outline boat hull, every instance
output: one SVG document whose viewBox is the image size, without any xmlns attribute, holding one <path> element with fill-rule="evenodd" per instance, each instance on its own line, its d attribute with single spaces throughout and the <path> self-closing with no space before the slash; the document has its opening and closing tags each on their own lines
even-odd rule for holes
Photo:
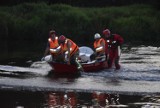
<svg viewBox="0 0 160 108">
<path fill-rule="evenodd" d="M 96 72 L 107 68 L 108 66 L 108 62 L 106 61 L 102 61 L 104 62 L 99 62 L 88 64 L 82 64 L 83 70 L 84 68 L 84 72 Z"/>
<path fill-rule="evenodd" d="M 62 63 L 49 62 L 51 63 L 49 63 L 50 65 L 53 69 L 55 74 L 75 74 L 79 72 L 76 66 L 74 65 L 70 65 Z M 82 65 L 84 72 L 96 72 L 107 68 L 108 66 L 108 65 L 107 61 L 103 61 L 103 62 L 87 63 L 82 63 Z"/>
</svg>

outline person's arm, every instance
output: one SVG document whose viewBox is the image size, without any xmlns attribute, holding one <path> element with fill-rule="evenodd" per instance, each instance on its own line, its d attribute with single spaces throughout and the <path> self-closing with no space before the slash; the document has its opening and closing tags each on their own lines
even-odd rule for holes
<svg viewBox="0 0 160 108">
<path fill-rule="evenodd" d="M 49 44 L 48 42 L 44 53 L 44 58 L 49 52 L 49 48 L 50 50 Z"/>
<path fill-rule="evenodd" d="M 68 60 L 68 64 L 70 64 L 70 54 L 71 42 L 68 41 L 67 45 L 68 51 L 68 55 L 67 56 Z"/>
<path fill-rule="evenodd" d="M 120 46 L 123 44 L 124 40 L 119 34 L 118 42 Z"/>
<path fill-rule="evenodd" d="M 121 45 L 123 44 L 124 40 L 121 36 L 119 36 L 118 41 L 118 54 L 119 58 L 121 54 Z"/>
<path fill-rule="evenodd" d="M 49 45 L 48 42 L 45 50 L 44 55 L 41 59 L 41 61 L 44 61 L 45 60 L 45 56 L 49 53 Z"/>
<path fill-rule="evenodd" d="M 103 40 L 102 39 L 101 44 L 103 48 L 104 53 L 105 51 L 105 41 Z"/>
<path fill-rule="evenodd" d="M 117 47 L 117 49 L 119 45 L 120 47 L 122 45 L 124 41 L 122 37 L 120 35 L 116 34 L 112 35 L 115 37 L 113 37 L 114 39 L 111 44 L 115 47 Z"/>
</svg>

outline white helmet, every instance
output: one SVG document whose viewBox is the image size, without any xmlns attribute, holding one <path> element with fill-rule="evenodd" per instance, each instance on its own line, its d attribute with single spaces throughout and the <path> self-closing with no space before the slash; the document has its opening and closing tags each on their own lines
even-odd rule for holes
<svg viewBox="0 0 160 108">
<path fill-rule="evenodd" d="M 99 35 L 101 34 L 97 33 L 94 35 L 94 39 L 98 39 L 102 37 Z"/>
</svg>

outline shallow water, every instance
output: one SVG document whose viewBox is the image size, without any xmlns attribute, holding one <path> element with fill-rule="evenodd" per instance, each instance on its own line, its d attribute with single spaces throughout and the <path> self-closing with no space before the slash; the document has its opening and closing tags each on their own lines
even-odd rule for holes
<svg viewBox="0 0 160 108">
<path fill-rule="evenodd" d="M 32 62 L 32 60 L 29 60 L 22 64 L 31 64 L 30 66 L 24 67 L 20 65 L 16 65 L 16 61 L 12 61 L 5 65 L 0 65 L 0 88 L 1 90 L 0 95 L 0 100 L 5 101 L 0 105 L 8 108 L 12 106 L 17 107 L 27 107 L 31 108 L 48 107 L 55 107 L 66 106 L 83 107 L 87 106 L 99 108 L 99 106 L 104 107 L 110 107 L 113 105 L 120 105 L 111 107 L 140 107 L 146 108 L 150 105 L 159 108 L 160 106 L 159 98 L 160 90 L 160 59 L 160 47 L 147 46 L 149 47 L 142 46 L 139 47 L 134 47 L 130 48 L 124 47 L 122 53 L 120 62 L 122 66 L 120 70 L 111 69 L 107 70 L 103 70 L 99 72 L 85 73 L 81 73 L 81 76 L 75 77 L 64 77 L 54 76 L 52 69 L 46 62 L 36 61 L 38 62 Z M 100 101 L 98 97 L 93 96 L 94 93 L 98 94 L 104 94 L 100 97 L 105 97 Z M 70 105 L 69 99 L 75 101 L 74 105 Z M 11 94 L 12 98 L 7 99 Z M 118 97 L 118 104 L 117 101 L 117 95 Z M 60 99 L 63 97 L 66 99 Z M 69 94 L 71 91 L 72 95 Z M 62 102 L 67 101 L 69 102 Z M 6 106 L 9 105 L 9 107 Z"/>
</svg>

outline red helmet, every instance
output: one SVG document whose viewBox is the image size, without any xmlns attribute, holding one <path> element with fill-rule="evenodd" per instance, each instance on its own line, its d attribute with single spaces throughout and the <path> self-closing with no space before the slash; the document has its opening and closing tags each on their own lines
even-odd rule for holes
<svg viewBox="0 0 160 108">
<path fill-rule="evenodd" d="M 105 29 L 104 31 L 103 29 L 103 34 L 105 35 L 107 35 L 105 34 L 110 35 L 110 30 L 109 29 Z"/>
<path fill-rule="evenodd" d="M 65 42 L 66 38 L 64 35 L 61 35 L 58 40 L 61 44 L 62 43 Z"/>
</svg>

